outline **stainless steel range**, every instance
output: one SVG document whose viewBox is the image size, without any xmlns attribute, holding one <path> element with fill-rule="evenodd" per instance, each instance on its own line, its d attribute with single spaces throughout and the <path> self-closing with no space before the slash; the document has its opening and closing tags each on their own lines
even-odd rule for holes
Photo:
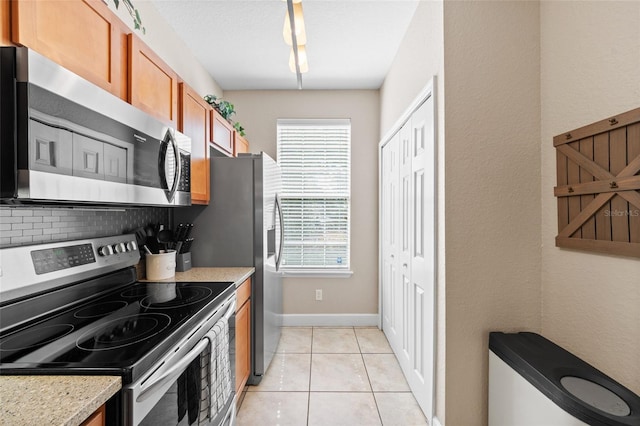
<svg viewBox="0 0 640 426">
<path fill-rule="evenodd" d="M 123 389 L 107 403 L 107 423 L 119 425 L 166 425 L 202 423 L 216 425 L 232 423 L 235 414 L 233 349 L 235 332 L 235 285 L 227 282 L 137 282 L 134 266 L 140 257 L 134 234 L 102 238 L 0 249 L 0 375 L 68 375 L 117 375 L 122 377 Z"/>
</svg>

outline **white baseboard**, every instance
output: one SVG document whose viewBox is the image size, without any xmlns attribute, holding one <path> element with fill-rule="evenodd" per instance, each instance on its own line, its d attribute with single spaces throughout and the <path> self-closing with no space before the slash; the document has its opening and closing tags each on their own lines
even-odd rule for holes
<svg viewBox="0 0 640 426">
<path fill-rule="evenodd" d="M 443 426 L 442 424 L 437 417 L 434 416 L 433 419 L 433 426 Z"/>
<path fill-rule="evenodd" d="M 378 326 L 379 322 L 379 314 L 283 314 L 283 326 L 370 326 Z"/>
</svg>

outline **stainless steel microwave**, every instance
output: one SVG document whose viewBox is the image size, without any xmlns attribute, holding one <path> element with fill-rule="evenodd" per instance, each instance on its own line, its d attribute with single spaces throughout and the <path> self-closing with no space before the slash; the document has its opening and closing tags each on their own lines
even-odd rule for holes
<svg viewBox="0 0 640 426">
<path fill-rule="evenodd" d="M 146 113 L 31 50 L 18 47 L 1 47 L 0 52 L 0 185 L 2 203 L 61 203 L 103 205 L 152 206 L 182 206 L 191 204 L 190 185 L 190 164 L 191 142 L 189 138 Z"/>
</svg>

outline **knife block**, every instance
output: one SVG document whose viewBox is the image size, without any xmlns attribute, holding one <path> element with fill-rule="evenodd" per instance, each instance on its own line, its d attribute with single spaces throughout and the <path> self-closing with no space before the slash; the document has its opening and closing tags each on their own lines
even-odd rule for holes
<svg viewBox="0 0 640 426">
<path fill-rule="evenodd" d="M 191 259 L 191 252 L 189 252 L 185 253 L 177 254 L 176 259 L 176 271 L 179 272 L 184 272 L 189 270 L 192 268 Z"/>
</svg>

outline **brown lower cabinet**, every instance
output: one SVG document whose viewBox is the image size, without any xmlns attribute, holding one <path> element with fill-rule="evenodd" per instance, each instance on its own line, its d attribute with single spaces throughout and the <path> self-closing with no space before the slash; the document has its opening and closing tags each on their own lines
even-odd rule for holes
<svg viewBox="0 0 640 426">
<path fill-rule="evenodd" d="M 251 278 L 249 278 L 237 289 L 236 330 L 236 393 L 238 396 L 237 402 L 241 403 L 241 392 L 247 382 L 250 372 L 251 363 L 250 348 L 251 320 L 250 316 L 251 292 Z"/>
<path fill-rule="evenodd" d="M 100 406 L 94 413 L 81 424 L 81 426 L 103 426 L 106 424 L 105 415 L 105 405 Z"/>
</svg>

